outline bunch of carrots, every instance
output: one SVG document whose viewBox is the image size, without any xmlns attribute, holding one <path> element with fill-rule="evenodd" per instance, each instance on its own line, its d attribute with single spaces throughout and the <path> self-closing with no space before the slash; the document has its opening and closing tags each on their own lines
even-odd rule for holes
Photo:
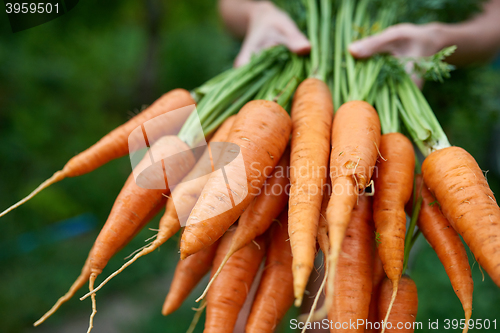
<svg viewBox="0 0 500 333">
<path fill-rule="evenodd" d="M 27 197 L 1 214 L 5 215 L 56 181 L 89 173 L 113 159 L 129 154 L 135 167 L 120 193 L 75 283 L 35 325 L 41 324 L 87 283 L 92 304 L 89 332 L 97 311 L 96 293 L 110 280 L 141 257 L 157 249 L 176 233 L 181 232 L 180 257 L 162 312 L 166 316 L 176 311 L 203 277 L 211 270 L 211 279 L 198 301 L 202 302 L 188 331 L 192 331 L 202 311 L 206 309 L 205 332 L 232 332 L 253 283 L 259 283 L 246 324 L 245 332 L 273 332 L 290 307 L 301 305 L 319 248 L 323 254 L 325 269 L 324 279 L 309 312 L 302 316 L 304 330 L 314 327 L 314 322 L 328 317 L 332 332 L 348 331 L 342 323 L 364 321 L 355 332 L 414 332 L 418 305 L 416 284 L 406 273 L 410 250 L 421 233 L 436 252 L 463 307 L 466 323 L 471 319 L 473 284 L 471 270 L 461 236 L 485 271 L 500 287 L 500 209 L 477 162 L 465 150 L 451 145 L 423 95 L 403 69 L 409 60 L 419 75 L 446 78 L 452 68 L 442 61 L 453 51 L 452 47 L 424 60 L 428 66 L 419 66 L 420 59 L 396 59 L 386 54 L 358 61 L 348 53 L 348 45 L 354 40 L 374 34 L 397 22 L 397 2 L 387 1 L 375 4 L 368 0 L 307 0 L 304 4 L 307 15 L 307 31 L 312 47 L 309 57 L 297 57 L 281 47 L 273 47 L 254 57 L 248 65 L 228 70 L 191 92 L 179 88 L 167 93 L 141 113 L 103 137 L 100 141 L 75 157 Z M 122 248 L 166 205 L 155 238 L 97 287 L 95 282 L 110 259 Z M 414 146 L 426 157 L 421 167 L 416 157 Z M 148 149 L 142 160 L 137 158 L 141 147 Z M 261 281 L 254 281 L 261 269 Z M 317 307 L 324 293 L 323 305 Z"/>
</svg>

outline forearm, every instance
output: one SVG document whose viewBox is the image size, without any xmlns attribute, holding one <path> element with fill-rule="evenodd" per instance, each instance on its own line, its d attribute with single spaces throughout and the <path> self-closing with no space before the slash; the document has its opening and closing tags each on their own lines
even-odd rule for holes
<svg viewBox="0 0 500 333">
<path fill-rule="evenodd" d="M 235 35 L 238 37 L 244 37 L 249 26 L 250 16 L 260 10 L 274 5 L 270 2 L 266 1 L 240 0 L 219 0 L 219 9 L 223 20 L 228 29 Z"/>
<path fill-rule="evenodd" d="M 444 47 L 453 45 L 457 45 L 457 50 L 448 60 L 457 65 L 462 65 L 487 61 L 494 57 L 500 49 L 500 0 L 492 0 L 485 4 L 484 11 L 469 21 L 457 24 L 437 24 L 435 28 L 437 30 L 435 36 L 438 36 L 440 46 Z"/>
</svg>

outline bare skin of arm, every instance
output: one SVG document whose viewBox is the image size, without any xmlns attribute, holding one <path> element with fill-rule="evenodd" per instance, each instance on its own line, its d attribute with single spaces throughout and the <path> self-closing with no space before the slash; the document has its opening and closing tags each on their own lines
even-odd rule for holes
<svg viewBox="0 0 500 333">
<path fill-rule="evenodd" d="M 310 43 L 287 14 L 275 6 L 272 2 L 266 1 L 238 0 L 219 0 L 219 9 L 224 22 L 229 30 L 237 37 L 244 37 L 243 45 L 235 61 L 235 66 L 238 67 L 248 62 L 253 54 L 257 53 L 261 50 L 276 45 L 284 45 L 297 54 L 307 54 L 310 50 Z"/>
<path fill-rule="evenodd" d="M 483 12 L 467 21 L 455 24 L 433 23 L 418 25 L 405 23 L 393 26 L 378 34 L 353 43 L 349 49 L 353 56 L 359 58 L 366 58 L 376 53 L 388 53 L 398 56 L 416 57 L 432 55 L 443 48 L 452 45 L 457 45 L 457 51 L 446 60 L 458 66 L 484 62 L 492 59 L 500 49 L 500 0 L 491 0 L 484 5 Z"/>
</svg>

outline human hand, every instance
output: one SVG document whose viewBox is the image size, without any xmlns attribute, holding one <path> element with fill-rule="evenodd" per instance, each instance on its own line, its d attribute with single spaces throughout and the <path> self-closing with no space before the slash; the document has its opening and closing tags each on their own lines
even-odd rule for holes
<svg viewBox="0 0 500 333">
<path fill-rule="evenodd" d="M 235 68 L 248 63 L 252 55 L 266 48 L 277 45 L 284 45 L 291 51 L 298 54 L 309 54 L 311 46 L 305 35 L 300 31 L 293 20 L 284 12 L 279 9 L 270 2 L 254 2 L 249 12 L 249 22 L 248 27 L 242 47 L 234 62 Z"/>
<path fill-rule="evenodd" d="M 378 53 L 389 53 L 396 57 L 410 57 L 415 58 L 433 55 L 444 47 L 440 37 L 440 25 L 436 23 L 432 23 L 423 25 L 417 25 L 406 23 L 392 26 L 388 28 L 378 35 L 371 36 L 352 43 L 349 48 L 350 53 L 356 58 L 367 58 Z M 421 89 L 424 81 L 419 77 L 412 74 L 412 78 Z M 410 61 L 405 69 L 410 73 L 413 65 Z"/>
</svg>

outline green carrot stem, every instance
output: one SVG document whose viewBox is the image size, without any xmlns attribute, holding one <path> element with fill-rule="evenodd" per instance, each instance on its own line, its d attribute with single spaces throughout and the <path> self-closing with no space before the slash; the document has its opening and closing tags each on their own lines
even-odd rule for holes
<svg viewBox="0 0 500 333">
<path fill-rule="evenodd" d="M 344 15 L 343 14 L 343 6 L 341 5 L 337 12 L 335 25 L 334 50 L 333 77 L 333 101 L 336 111 L 342 104 L 342 86 L 342 82 L 341 77 L 343 76 L 342 59 L 342 31 Z"/>
<path fill-rule="evenodd" d="M 178 134 L 179 138 L 191 146 L 197 143 L 201 134 L 196 130 L 199 123 L 204 128 L 208 128 L 211 122 L 226 111 L 232 103 L 247 92 L 248 88 L 270 67 L 288 53 L 285 48 L 280 46 L 271 48 L 264 51 L 254 58 L 247 64 L 241 67 L 232 70 L 222 79 L 217 83 L 213 83 L 213 88 L 201 100 L 197 107 L 197 114 L 194 113 L 190 115 Z"/>
<path fill-rule="evenodd" d="M 319 65 L 318 76 L 321 80 L 326 81 L 330 69 L 331 53 L 331 48 L 330 46 L 332 42 L 331 30 L 332 12 L 332 0 L 321 0 L 321 17 L 320 40 L 320 61 Z"/>
<path fill-rule="evenodd" d="M 403 78 L 397 85 L 397 92 L 401 100 L 400 112 L 404 124 L 413 140 L 424 156 L 428 156 L 433 151 L 450 146 L 448 139 L 422 93 L 408 75 L 404 74 Z"/>
<path fill-rule="evenodd" d="M 191 91 L 191 94 L 196 101 L 198 102 L 202 98 L 213 90 L 216 86 L 230 75 L 234 70 L 235 69 L 230 68 L 221 73 L 214 77 L 209 80 L 202 85 L 196 88 Z"/>
<path fill-rule="evenodd" d="M 311 44 L 311 48 L 310 55 L 311 63 L 310 76 L 315 77 L 318 75 L 319 68 L 320 64 L 320 54 L 318 34 L 318 21 L 319 17 L 317 4 L 316 0 L 307 0 L 307 26 L 308 36 Z"/>
</svg>

